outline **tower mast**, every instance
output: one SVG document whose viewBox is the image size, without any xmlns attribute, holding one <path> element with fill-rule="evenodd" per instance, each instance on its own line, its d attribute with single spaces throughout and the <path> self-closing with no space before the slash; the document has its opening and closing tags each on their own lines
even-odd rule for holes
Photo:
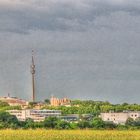
<svg viewBox="0 0 140 140">
<path fill-rule="evenodd" d="M 31 67 L 32 81 L 32 102 L 35 102 L 35 69 L 34 56 L 34 51 L 32 49 L 32 60 Z"/>
</svg>

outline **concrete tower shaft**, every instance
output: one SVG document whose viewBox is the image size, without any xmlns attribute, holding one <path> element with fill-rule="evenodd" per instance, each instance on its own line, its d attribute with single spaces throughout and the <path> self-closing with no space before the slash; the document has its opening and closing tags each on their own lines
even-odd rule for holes
<svg viewBox="0 0 140 140">
<path fill-rule="evenodd" d="M 32 102 L 35 102 L 35 69 L 34 56 L 34 51 L 32 49 L 32 60 L 31 67 L 32 81 Z"/>
</svg>

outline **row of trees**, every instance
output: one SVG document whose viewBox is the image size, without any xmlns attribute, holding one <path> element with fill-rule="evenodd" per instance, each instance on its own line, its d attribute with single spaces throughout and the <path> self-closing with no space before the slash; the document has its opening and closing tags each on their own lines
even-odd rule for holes
<svg viewBox="0 0 140 140">
<path fill-rule="evenodd" d="M 17 129 L 21 128 L 24 129 L 30 129 L 28 128 L 34 129 L 38 128 L 53 129 L 122 129 L 140 129 L 140 119 L 134 120 L 130 118 L 127 120 L 125 125 L 117 125 L 111 122 L 103 122 L 101 118 L 95 117 L 91 120 L 90 121 L 84 120 L 84 119 L 77 122 L 67 122 L 58 118 L 54 117 L 50 117 L 46 118 L 43 122 L 35 122 L 31 119 L 29 118 L 25 120 L 27 121 L 22 122 L 18 121 L 18 120 L 15 116 L 11 115 L 7 112 L 0 112 L 0 129 L 8 129 L 6 128 Z"/>
<path fill-rule="evenodd" d="M 46 107 L 43 108 L 46 109 L 44 108 L 49 109 L 61 110 L 62 112 L 62 114 L 91 114 L 97 116 L 102 112 L 102 113 L 105 112 L 113 111 L 116 112 L 121 112 L 125 110 L 138 111 L 140 111 L 140 105 L 136 104 L 130 104 L 126 103 L 120 104 L 112 104 L 106 101 L 107 102 L 99 101 L 93 101 L 91 100 L 87 101 L 75 100 L 71 102 L 71 107 L 67 107 L 63 106 L 55 107 L 48 106 L 48 101 L 46 98 L 47 104 L 46 102 Z"/>
</svg>

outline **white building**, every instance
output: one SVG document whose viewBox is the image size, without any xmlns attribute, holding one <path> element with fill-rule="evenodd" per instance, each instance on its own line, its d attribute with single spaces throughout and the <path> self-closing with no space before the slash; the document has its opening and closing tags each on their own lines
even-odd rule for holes
<svg viewBox="0 0 140 140">
<path fill-rule="evenodd" d="M 140 112 L 122 112 L 118 113 L 111 112 L 107 113 L 101 113 L 100 116 L 101 117 L 103 121 L 108 121 L 112 122 L 116 124 L 125 124 L 126 120 L 129 118 L 131 118 L 135 120 L 135 119 L 140 117 Z"/>
<path fill-rule="evenodd" d="M 19 121 L 24 121 L 28 118 L 30 118 L 34 120 L 36 122 L 45 121 L 43 120 L 47 117 L 54 117 L 52 116 L 57 117 L 61 115 L 61 111 L 57 110 L 39 110 L 27 109 L 25 110 L 8 110 L 7 113 L 8 111 L 11 115 L 15 115 Z"/>
</svg>

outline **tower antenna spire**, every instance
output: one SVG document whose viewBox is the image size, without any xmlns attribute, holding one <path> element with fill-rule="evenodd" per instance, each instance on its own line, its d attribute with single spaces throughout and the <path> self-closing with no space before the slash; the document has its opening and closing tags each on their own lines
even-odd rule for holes
<svg viewBox="0 0 140 140">
<path fill-rule="evenodd" d="M 34 50 L 32 50 L 32 63 L 34 66 Z"/>
<path fill-rule="evenodd" d="M 31 67 L 32 81 L 32 101 L 35 102 L 35 69 L 34 56 L 34 50 L 32 50 L 32 60 Z"/>
</svg>

